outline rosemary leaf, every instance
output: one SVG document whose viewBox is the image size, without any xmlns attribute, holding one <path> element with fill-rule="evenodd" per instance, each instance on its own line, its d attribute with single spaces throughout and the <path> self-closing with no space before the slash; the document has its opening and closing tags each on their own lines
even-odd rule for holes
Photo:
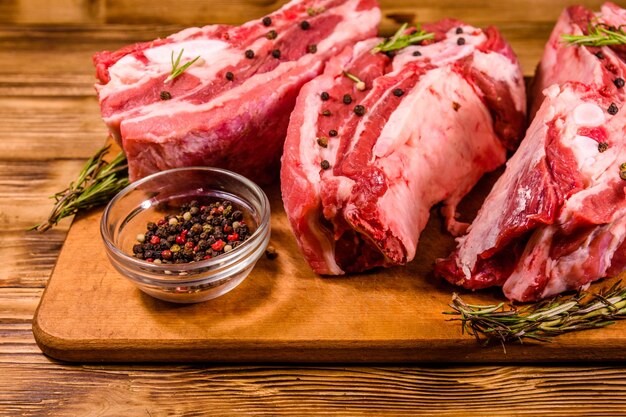
<svg viewBox="0 0 626 417">
<path fill-rule="evenodd" d="M 44 232 L 57 224 L 61 220 L 78 212 L 108 203 L 112 197 L 129 184 L 126 157 L 122 151 L 113 160 L 106 162 L 103 157 L 109 152 L 109 146 L 101 149 L 89 159 L 79 174 L 77 179 L 69 185 L 67 189 L 57 193 L 50 198 L 55 198 L 55 204 L 47 220 L 28 229 Z"/>
<path fill-rule="evenodd" d="M 516 342 L 521 343 L 525 340 L 532 340 L 540 342 L 550 342 L 552 338 L 568 332 L 605 327 L 613 324 L 618 320 L 626 319 L 626 288 L 619 282 L 597 294 L 582 291 L 571 297 L 558 297 L 519 308 L 501 303 L 497 305 L 472 305 L 465 303 L 459 295 L 454 292 L 450 306 L 452 310 L 443 314 L 461 316 L 450 320 L 461 321 L 462 332 L 474 337 L 483 345 L 495 340 L 502 344 Z"/>
<path fill-rule="evenodd" d="M 171 74 L 166 78 L 164 82 L 167 83 L 178 77 L 200 58 L 200 56 L 195 57 L 194 59 L 188 62 L 181 66 L 179 66 L 185 48 L 182 48 L 175 61 L 174 56 L 174 51 L 171 52 L 171 63 L 172 67 Z"/>
<path fill-rule="evenodd" d="M 622 28 L 622 26 L 616 27 L 606 25 L 602 23 L 592 24 L 590 23 L 588 27 L 588 34 L 578 35 L 565 34 L 561 35 L 562 41 L 571 45 L 586 46 L 593 46 L 598 47 L 610 45 L 622 45 L 626 44 L 626 33 Z"/>
<path fill-rule="evenodd" d="M 414 33 L 405 34 L 408 24 L 404 23 L 393 36 L 380 43 L 370 51 L 373 54 L 380 52 L 387 52 L 401 49 L 413 44 L 419 43 L 424 40 L 433 39 L 435 35 L 425 31 L 417 28 Z"/>
</svg>

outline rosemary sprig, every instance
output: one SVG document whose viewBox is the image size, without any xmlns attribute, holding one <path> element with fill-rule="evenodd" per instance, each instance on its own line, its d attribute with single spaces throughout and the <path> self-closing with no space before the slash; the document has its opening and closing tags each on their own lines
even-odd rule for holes
<svg viewBox="0 0 626 417">
<path fill-rule="evenodd" d="M 179 67 L 180 63 L 184 50 L 184 48 L 182 48 L 175 61 L 174 58 L 174 51 L 171 52 L 171 63 L 172 67 L 171 74 L 166 78 L 164 82 L 167 83 L 172 80 L 178 77 L 200 58 L 200 56 L 198 56 L 192 60 Z"/>
<path fill-rule="evenodd" d="M 588 46 L 595 46 L 597 47 L 609 45 L 622 45 L 626 44 L 626 32 L 622 28 L 622 24 L 618 27 L 609 26 L 603 23 L 591 24 L 588 25 L 588 35 L 579 35 L 563 34 L 561 37 L 564 42 L 571 45 Z"/>
<path fill-rule="evenodd" d="M 366 87 L 365 82 L 364 82 L 355 75 L 349 72 L 345 71 L 343 71 L 343 75 L 352 81 L 356 83 L 356 84 L 355 88 L 360 91 L 364 91 Z"/>
<path fill-rule="evenodd" d="M 78 212 L 84 210 L 107 203 L 118 192 L 129 184 L 126 157 L 122 151 L 112 161 L 107 162 L 103 159 L 109 150 L 109 146 L 105 146 L 89 159 L 74 182 L 70 183 L 69 187 L 51 197 L 55 199 L 55 204 L 47 220 L 28 229 L 44 232 L 57 224 L 62 219 Z"/>
<path fill-rule="evenodd" d="M 478 342 L 487 344 L 491 341 L 497 341 L 501 343 L 522 342 L 528 339 L 541 342 L 550 342 L 553 337 L 569 332 L 604 327 L 626 318 L 626 288 L 618 282 L 597 294 L 589 292 L 580 292 L 574 296 L 555 298 L 519 308 L 512 306 L 505 307 L 504 303 L 486 306 L 466 304 L 455 292 L 450 306 L 453 310 L 443 314 L 457 315 L 461 317 L 452 319 L 461 321 L 463 332 L 475 337 Z"/>
<path fill-rule="evenodd" d="M 421 42 L 421 41 L 434 38 L 434 33 L 430 33 L 417 28 L 414 33 L 409 34 L 405 34 L 408 24 L 404 23 L 393 36 L 380 43 L 370 51 L 373 54 L 380 52 L 387 52 L 404 48 L 410 45 Z"/>
</svg>

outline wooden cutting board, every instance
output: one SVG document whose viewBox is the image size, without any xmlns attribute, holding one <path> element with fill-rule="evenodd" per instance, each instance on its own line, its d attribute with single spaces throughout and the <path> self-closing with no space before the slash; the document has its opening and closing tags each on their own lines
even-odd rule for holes
<svg viewBox="0 0 626 417">
<path fill-rule="evenodd" d="M 499 344 L 483 347 L 472 338 L 462 334 L 459 322 L 452 322 L 441 312 L 448 311 L 452 292 L 460 290 L 435 278 L 432 273 L 433 259 L 447 255 L 454 246 L 453 239 L 444 232 L 440 217 L 434 209 L 429 224 L 422 235 L 415 260 L 405 267 L 378 270 L 365 274 L 343 277 L 321 277 L 312 272 L 300 254 L 283 210 L 279 191 L 277 187 L 266 190 L 272 206 L 272 243 L 280 255 L 274 260 L 262 258 L 248 278 L 237 288 L 220 298 L 193 305 L 172 304 L 155 299 L 141 292 L 109 264 L 99 233 L 101 210 L 92 212 L 74 221 L 34 319 L 33 331 L 40 348 L 49 356 L 66 361 L 167 362 L 208 361 L 215 362 L 511 362 L 625 360 L 626 356 L 626 321 L 604 329 L 562 336 L 551 344 L 508 345 L 505 352 Z M 466 199 L 460 210 L 471 219 L 496 176 L 490 174 Z M 474 293 L 460 291 L 466 299 L 482 304 L 492 304 L 503 300 L 499 290 Z"/>
</svg>

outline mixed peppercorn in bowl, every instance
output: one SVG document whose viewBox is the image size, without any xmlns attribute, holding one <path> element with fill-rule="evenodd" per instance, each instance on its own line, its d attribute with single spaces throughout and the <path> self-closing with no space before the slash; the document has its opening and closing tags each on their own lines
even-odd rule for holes
<svg viewBox="0 0 626 417">
<path fill-rule="evenodd" d="M 203 167 L 170 169 L 147 177 L 128 186 L 112 199 L 104 212 L 101 223 L 101 231 L 108 257 L 115 268 L 145 292 L 162 300 L 184 303 L 203 301 L 217 297 L 233 289 L 244 280 L 266 249 L 270 235 L 270 212 L 269 201 L 260 187 L 244 177 L 223 169 Z"/>
</svg>

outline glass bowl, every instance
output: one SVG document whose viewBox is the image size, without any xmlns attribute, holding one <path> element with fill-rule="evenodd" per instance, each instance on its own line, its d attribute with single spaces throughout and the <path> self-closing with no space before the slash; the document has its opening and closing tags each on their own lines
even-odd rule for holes
<svg viewBox="0 0 626 417">
<path fill-rule="evenodd" d="M 222 169 L 207 167 L 191 167 L 167 170 L 151 175 L 131 184 L 114 197 L 105 208 L 101 222 L 101 233 L 108 257 L 115 269 L 128 278 L 144 292 L 161 300 L 179 303 L 195 303 L 215 298 L 232 290 L 246 278 L 258 260 L 264 253 L 270 239 L 270 208 L 268 198 L 259 186 L 241 175 Z M 256 227 L 249 239 L 229 252 L 210 259 L 197 262 L 177 264 L 157 264 L 135 258 L 132 254 L 137 234 L 145 233 L 147 223 L 168 214 L 178 214 L 180 206 L 193 200 L 210 202 L 219 199 L 229 200 L 242 207 L 249 225 Z"/>
</svg>

